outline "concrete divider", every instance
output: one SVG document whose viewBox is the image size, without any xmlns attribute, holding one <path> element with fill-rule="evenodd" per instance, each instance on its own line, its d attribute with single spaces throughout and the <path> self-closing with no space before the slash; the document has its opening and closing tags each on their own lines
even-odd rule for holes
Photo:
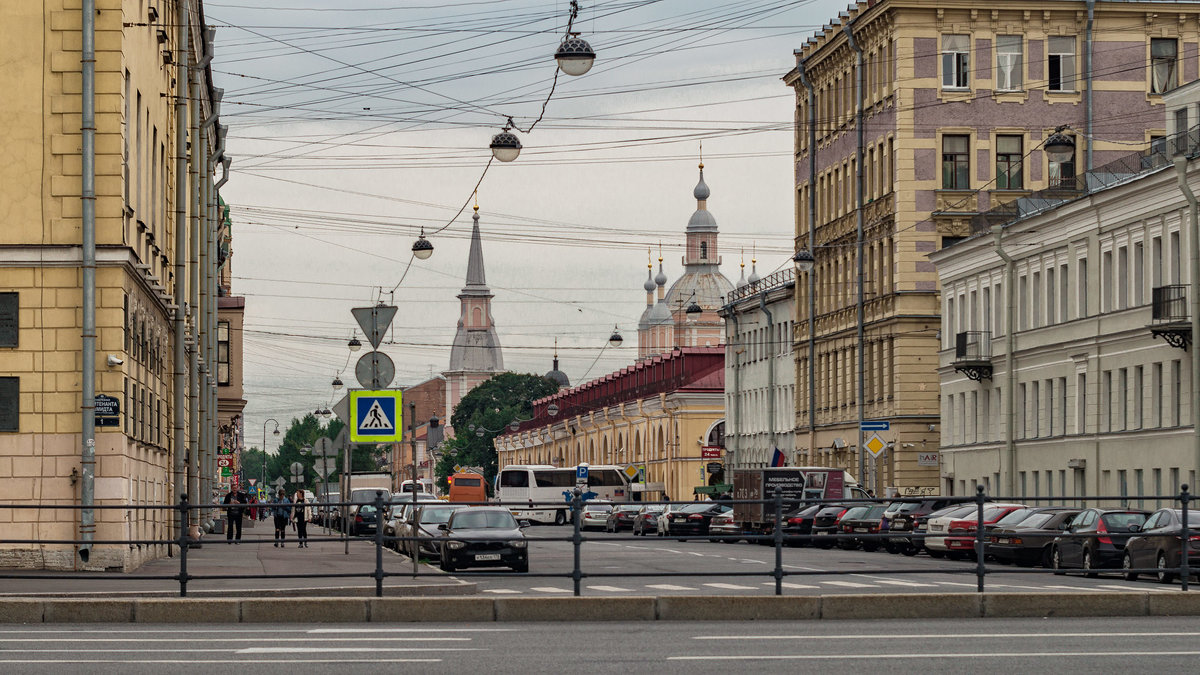
<svg viewBox="0 0 1200 675">
<path fill-rule="evenodd" d="M 126 623 L 134 621 L 134 607 L 136 600 L 130 599 L 119 600 L 109 599 L 58 600 L 44 600 L 43 623 Z"/>
<path fill-rule="evenodd" d="M 412 622 L 421 621 L 472 622 L 495 621 L 495 607 L 493 599 L 488 597 L 419 597 L 417 598 L 372 598 L 369 602 L 369 620 L 373 622 Z"/>
<path fill-rule="evenodd" d="M 1153 593 L 1148 596 L 1148 613 L 1152 616 L 1193 616 L 1200 615 L 1200 594 L 1192 592 L 1185 593 L 1179 592 L 1171 593 Z"/>
<path fill-rule="evenodd" d="M 826 595 L 821 597 L 820 617 L 824 619 L 896 619 L 937 617 L 942 618 L 979 618 L 982 612 L 980 595 L 976 593 L 942 594 L 923 594 L 888 594 L 868 595 L 864 594 Z"/>
<path fill-rule="evenodd" d="M 245 623 L 346 623 L 365 622 L 369 620 L 368 607 L 368 600 L 364 598 L 271 598 L 240 600 L 240 620 Z"/>
<path fill-rule="evenodd" d="M 983 599 L 983 616 L 991 618 L 997 617 L 1120 616 L 1144 616 L 1149 614 L 1148 601 L 1149 592 L 1103 592 L 1075 593 L 1065 592 L 1061 593 L 985 593 Z"/>
<path fill-rule="evenodd" d="M 0 623 L 42 623 L 44 619 L 44 603 L 40 600 L 22 599 L 0 600 Z"/>
<path fill-rule="evenodd" d="M 821 598 L 817 596 L 747 596 L 739 597 L 717 596 L 662 596 L 657 599 L 657 618 L 661 620 L 801 620 L 816 619 L 820 617 Z"/>
<path fill-rule="evenodd" d="M 134 621 L 140 623 L 237 623 L 241 620 L 239 599 L 227 599 L 179 598 L 172 599 L 155 598 L 145 598 L 134 601 Z"/>
<path fill-rule="evenodd" d="M 495 608 L 495 621 L 651 621 L 656 619 L 655 597 L 573 597 L 531 598 L 497 598 L 493 600 Z"/>
</svg>

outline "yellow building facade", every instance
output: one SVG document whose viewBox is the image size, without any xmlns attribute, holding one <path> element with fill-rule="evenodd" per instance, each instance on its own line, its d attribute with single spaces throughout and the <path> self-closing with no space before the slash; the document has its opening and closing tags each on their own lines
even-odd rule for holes
<svg viewBox="0 0 1200 675">
<path fill-rule="evenodd" d="M 179 435 L 174 418 L 176 292 L 203 293 L 201 303 L 188 302 L 188 325 L 201 357 L 215 355 L 215 290 L 215 259 L 208 246 L 217 235 L 208 202 L 216 203 L 211 171 L 197 169 L 188 204 L 177 204 L 177 161 L 177 109 L 210 123 L 205 133 L 191 132 L 189 160 L 195 168 L 200 157 L 219 158 L 211 81 L 206 67 L 191 68 L 200 97 L 190 95 L 178 64 L 212 55 L 199 0 L 192 1 L 187 23 L 175 14 L 177 3 L 136 0 L 96 0 L 94 18 L 95 331 L 94 390 L 97 400 L 93 469 L 85 457 L 83 376 L 84 308 L 84 130 L 83 8 L 80 0 L 14 1 L 0 3 L 0 44 L 5 45 L 0 77 L 0 124 L 6 139 L 6 161 L 0 165 L 0 540 L 80 539 L 83 530 L 96 540 L 159 539 L 175 535 L 176 514 L 159 510 L 95 509 L 95 529 L 82 527 L 80 509 L 4 509 L 4 504 L 80 505 L 86 484 L 96 504 L 169 505 L 182 495 L 175 464 L 187 447 L 197 447 L 195 479 L 214 474 L 216 434 L 216 381 L 201 368 L 198 399 L 187 404 L 187 424 L 201 424 L 194 444 Z M 127 570 L 167 552 L 167 546 L 142 543 L 123 545 L 0 544 L 0 567 Z M 182 251 L 175 245 L 181 207 L 201 244 Z M 194 51 L 182 51 L 184 22 Z M 177 278 L 179 268 L 201 283 Z"/>
</svg>

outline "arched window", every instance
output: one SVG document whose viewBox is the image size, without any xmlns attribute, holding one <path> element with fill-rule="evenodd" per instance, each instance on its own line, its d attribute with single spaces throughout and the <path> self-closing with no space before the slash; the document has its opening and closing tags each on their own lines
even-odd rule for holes
<svg viewBox="0 0 1200 675">
<path fill-rule="evenodd" d="M 473 310 L 472 319 L 472 325 L 476 327 L 483 325 L 482 316 L 482 309 L 476 306 Z"/>
<path fill-rule="evenodd" d="M 705 241 L 700 241 L 700 252 L 699 256 L 701 260 L 707 259 L 708 247 L 708 243 Z"/>
</svg>

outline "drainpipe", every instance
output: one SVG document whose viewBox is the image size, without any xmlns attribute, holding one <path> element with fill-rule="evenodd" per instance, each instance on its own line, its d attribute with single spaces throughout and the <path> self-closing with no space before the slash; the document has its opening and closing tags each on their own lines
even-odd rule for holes
<svg viewBox="0 0 1200 675">
<path fill-rule="evenodd" d="M 866 478 L 864 436 L 862 428 L 865 417 L 865 363 L 864 346 L 865 342 L 864 327 L 865 315 L 864 292 L 864 193 L 864 117 L 864 59 L 862 50 L 855 40 L 850 23 L 842 26 L 850 46 L 856 52 L 856 127 L 857 133 L 856 156 L 856 262 L 857 384 L 856 398 L 858 423 L 858 451 L 861 485 L 866 485 Z M 877 483 L 878 475 L 877 470 L 874 477 Z M 879 485 L 873 485 L 877 493 Z"/>
<path fill-rule="evenodd" d="M 1095 0 L 1087 0 L 1087 19 L 1085 37 L 1085 56 L 1086 62 L 1085 66 L 1086 80 L 1085 105 L 1087 142 L 1086 151 L 1086 169 L 1089 173 L 1093 168 L 1093 75 L 1093 57 L 1094 47 L 1093 32 Z"/>
<path fill-rule="evenodd" d="M 1016 377 L 1014 352 L 1015 348 L 1014 291 L 1015 262 L 1005 251 L 1002 244 L 1003 226 L 993 225 L 992 230 L 995 241 L 996 252 L 1005 263 L 1005 322 L 1006 353 L 1005 362 L 1007 383 L 1006 388 L 1007 410 L 1005 416 L 1005 456 L 1004 465 L 1006 469 L 1005 483 L 1008 494 L 1015 497 L 1017 491 L 1015 476 L 1016 461 L 1015 432 Z"/>
<path fill-rule="evenodd" d="M 200 375 L 199 354 L 200 345 L 199 338 L 200 303 L 199 284 L 200 221 L 199 217 L 200 201 L 198 155 L 202 141 L 200 133 L 199 102 L 201 97 L 199 74 L 195 68 L 189 68 L 188 77 L 191 98 L 194 103 L 189 109 L 189 133 L 191 140 L 191 148 L 188 154 L 188 178 L 190 186 L 189 222 L 190 232 L 189 263 L 189 283 L 190 317 L 189 335 L 189 408 L 191 412 L 188 424 L 189 445 L 191 449 L 189 467 L 189 488 L 192 502 L 199 504 L 207 501 L 202 491 L 201 466 L 201 457 L 204 453 L 199 443 L 200 415 L 199 379 Z M 192 511 L 190 522 L 193 539 L 199 539 L 200 533 L 199 523 L 202 511 Z"/>
<path fill-rule="evenodd" d="M 773 357 L 767 359 L 768 377 L 768 426 L 769 446 L 767 450 L 768 457 L 774 457 L 774 450 L 776 446 L 776 440 L 775 361 Z M 773 315 L 767 306 L 766 300 L 767 290 L 759 293 L 760 309 L 765 315 L 767 319 L 768 336 L 773 335 L 774 320 Z"/>
<path fill-rule="evenodd" d="M 1182 154 L 1174 157 L 1178 185 L 1189 205 L 1189 292 L 1192 346 L 1193 351 L 1191 379 L 1191 410 L 1195 461 L 1195 465 L 1200 471 L 1200 394 L 1200 358 L 1195 353 L 1197 338 L 1200 334 L 1200 236 L 1197 200 L 1187 181 L 1188 158 Z"/>
<path fill-rule="evenodd" d="M 726 443 L 732 440 L 735 462 L 734 466 L 740 467 L 745 465 L 742 457 L 738 434 L 742 427 L 742 408 L 740 398 L 741 389 L 740 384 L 741 365 L 737 349 L 740 344 L 740 324 L 736 309 L 733 303 L 729 304 L 729 318 L 733 324 L 733 338 L 730 342 L 730 349 L 732 349 L 733 369 L 733 394 L 732 398 L 733 418 L 737 422 L 736 433 L 730 433 L 735 431 L 733 425 L 727 425 Z"/>
<path fill-rule="evenodd" d="M 82 88 L 81 116 L 82 170 L 81 201 L 82 225 L 82 309 L 81 354 L 82 358 L 81 381 L 81 467 L 80 518 L 78 551 L 79 561 L 87 565 L 95 532 L 94 493 L 95 446 L 95 352 L 96 330 L 95 308 L 96 300 L 95 183 L 95 0 L 82 0 L 81 42 Z"/>
<path fill-rule="evenodd" d="M 801 82 L 808 92 L 807 115 L 809 161 L 808 200 L 808 243 L 815 259 L 816 251 L 816 183 L 817 165 L 815 91 L 807 76 L 805 59 L 801 59 L 798 64 L 798 75 Z M 816 341 L 815 324 L 816 302 L 815 272 L 807 275 L 808 315 L 809 330 L 808 343 L 808 415 L 809 423 L 808 464 L 815 464 L 814 455 L 816 448 L 815 420 L 816 410 Z"/>
<path fill-rule="evenodd" d="M 189 502 L 197 498 L 194 491 L 189 493 L 187 467 L 189 446 L 186 439 L 187 371 L 185 346 L 186 336 L 186 323 L 187 225 L 188 182 L 187 177 L 187 104 L 188 78 L 187 57 L 189 50 L 189 0 L 179 0 L 178 10 L 179 31 L 177 56 L 176 88 L 175 211 L 174 282 L 174 361 L 173 384 L 174 428 L 172 447 L 174 458 L 173 474 L 175 503 L 187 492 Z"/>
</svg>

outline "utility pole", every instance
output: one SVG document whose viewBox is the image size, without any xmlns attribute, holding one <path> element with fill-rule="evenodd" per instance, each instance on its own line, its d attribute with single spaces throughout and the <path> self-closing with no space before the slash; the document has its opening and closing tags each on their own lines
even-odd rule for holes
<svg viewBox="0 0 1200 675">
<path fill-rule="evenodd" d="M 416 536 L 417 532 L 416 510 L 417 506 L 417 490 L 418 482 L 417 478 L 416 447 L 415 435 L 416 431 L 416 404 L 410 402 L 408 405 L 410 418 L 409 425 L 409 434 L 411 457 L 411 481 L 412 508 L 409 514 L 409 536 Z M 419 542 L 413 541 L 412 546 L 412 554 L 411 557 L 413 574 L 414 578 L 418 573 Z"/>
</svg>

